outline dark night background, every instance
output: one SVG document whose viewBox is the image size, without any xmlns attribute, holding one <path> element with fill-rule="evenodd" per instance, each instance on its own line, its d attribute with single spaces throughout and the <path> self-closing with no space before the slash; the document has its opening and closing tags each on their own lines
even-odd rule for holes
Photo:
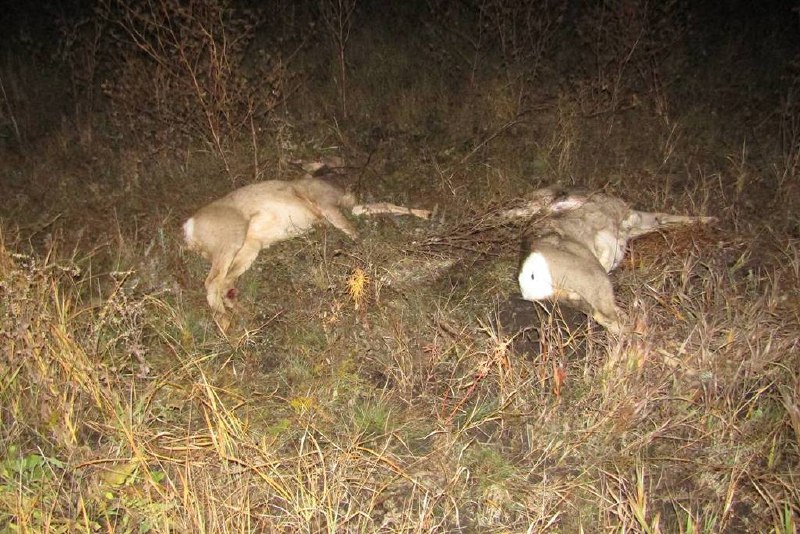
<svg viewBox="0 0 800 534">
<path fill-rule="evenodd" d="M 352 15 L 348 47 L 370 46 L 378 41 L 402 57 L 410 72 L 397 73 L 404 78 L 425 75 L 446 79 L 449 86 L 461 92 L 475 77 L 467 71 L 466 56 L 475 55 L 478 74 L 487 77 L 504 70 L 514 70 L 514 76 L 528 76 L 533 53 L 541 66 L 523 91 L 545 97 L 564 89 L 577 78 L 603 67 L 602 61 L 614 62 L 610 55 L 635 41 L 638 31 L 642 38 L 630 61 L 658 62 L 659 75 L 667 90 L 675 94 L 677 105 L 707 104 L 720 113 L 774 109 L 796 75 L 800 26 L 797 4 L 789 1 L 667 2 L 451 2 L 433 0 L 402 2 L 357 2 Z M 0 36 L 6 70 L 6 101 L 19 112 L 19 133 L 27 144 L 43 137 L 64 118 L 73 121 L 77 106 L 85 113 L 107 113 L 114 102 L 103 97 L 102 84 L 115 84 L 131 39 L 119 30 L 123 7 L 147 6 L 147 2 L 3 2 Z M 326 64 L 335 59 L 319 2 L 227 2 L 227 10 L 247 13 L 255 26 L 244 35 L 233 32 L 229 37 L 248 41 L 242 53 L 253 56 L 259 51 L 303 57 L 287 67 L 298 67 L 305 79 L 323 85 L 334 82 Z M 525 36 L 524 16 L 535 11 L 551 18 L 545 49 L 538 53 L 529 49 L 540 35 Z M 19 149 L 11 132 L 4 114 L 3 135 L 6 148 Z M 357 49 L 348 61 L 349 68 L 359 71 L 358 60 L 369 52 Z M 498 23 L 491 20 L 491 4 L 497 5 L 507 21 Z M 511 51 L 503 51 L 502 39 L 517 34 Z M 256 57 L 246 57 L 239 66 L 255 69 Z M 13 69 L 31 69 L 15 84 Z M 513 22 L 506 31 L 492 25 Z M 350 121 L 361 120 L 356 106 Z M 190 7 L 193 2 L 176 2 Z M 624 75 L 635 78 L 635 71 Z"/>
</svg>

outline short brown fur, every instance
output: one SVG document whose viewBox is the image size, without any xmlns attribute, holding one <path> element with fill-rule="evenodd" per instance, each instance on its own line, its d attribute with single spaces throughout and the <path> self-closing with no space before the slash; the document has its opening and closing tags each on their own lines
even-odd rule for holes
<svg viewBox="0 0 800 534">
<path fill-rule="evenodd" d="M 562 192 L 558 196 L 550 188 L 541 190 L 552 195 L 554 200 L 550 210 L 556 214 L 541 221 L 533 230 L 527 253 L 539 252 L 547 258 L 557 299 L 566 301 L 588 313 L 609 330 L 617 332 L 621 330 L 614 298 L 613 288 L 607 273 L 617 267 L 624 257 L 629 241 L 633 238 L 671 226 L 698 223 L 710 223 L 716 220 L 712 217 L 696 217 L 639 211 L 631 209 L 629 205 L 621 199 L 600 193 Z M 542 197 L 543 193 L 536 192 L 534 198 Z"/>
<path fill-rule="evenodd" d="M 205 281 L 207 300 L 217 322 L 224 331 L 231 321 L 225 316 L 226 307 L 234 306 L 231 297 L 236 280 L 250 267 L 260 251 L 277 242 L 307 233 L 314 225 L 326 220 L 354 240 L 357 236 L 356 230 L 338 208 L 352 208 L 355 204 L 354 196 L 321 179 L 308 177 L 294 181 L 266 181 L 242 187 L 200 209 L 183 224 L 185 242 L 189 249 L 196 251 L 211 262 L 211 269 Z"/>
</svg>

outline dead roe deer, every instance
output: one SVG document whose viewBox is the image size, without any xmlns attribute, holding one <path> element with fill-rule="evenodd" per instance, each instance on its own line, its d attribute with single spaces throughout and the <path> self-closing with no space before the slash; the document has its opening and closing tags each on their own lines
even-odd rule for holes
<svg viewBox="0 0 800 534">
<path fill-rule="evenodd" d="M 353 239 L 357 237 L 356 230 L 341 212 L 339 208 L 351 208 L 356 204 L 353 196 L 323 179 L 308 177 L 293 181 L 266 181 L 242 187 L 200 209 L 183 224 L 184 239 L 189 249 L 199 253 L 211 262 L 210 271 L 205 281 L 208 303 L 213 312 L 215 321 L 224 332 L 230 323 L 225 314 L 226 306 L 233 307 L 236 280 L 250 267 L 260 251 L 275 243 L 307 233 L 317 223 L 327 221 Z"/>
<path fill-rule="evenodd" d="M 696 217 L 646 212 L 634 210 L 621 199 L 598 193 L 563 192 L 556 194 L 550 188 L 533 197 L 554 199 L 548 209 L 553 215 L 541 220 L 532 229 L 518 276 L 518 281 L 523 298 L 532 301 L 552 299 L 565 301 L 590 315 L 600 324 L 612 332 L 621 331 L 612 285 L 608 275 L 623 260 L 629 241 L 633 238 L 671 226 L 716 221 L 711 217 Z"/>
</svg>

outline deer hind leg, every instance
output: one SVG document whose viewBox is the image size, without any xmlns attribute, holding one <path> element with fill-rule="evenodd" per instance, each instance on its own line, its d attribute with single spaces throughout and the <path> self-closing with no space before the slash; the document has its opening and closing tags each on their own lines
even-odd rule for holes
<svg viewBox="0 0 800 534">
<path fill-rule="evenodd" d="M 619 321 L 618 314 L 616 308 L 611 309 L 613 310 L 607 311 L 595 310 L 592 314 L 593 319 L 599 324 L 604 327 L 610 332 L 614 334 L 618 334 L 622 332 L 622 327 Z"/>
<path fill-rule="evenodd" d="M 228 298 L 231 291 L 234 287 L 236 280 L 245 272 L 249 269 L 257 257 L 261 249 L 266 247 L 260 237 L 263 230 L 264 224 L 269 224 L 270 221 L 259 221 L 254 218 L 250 221 L 244 241 L 241 247 L 233 258 L 224 280 L 223 290 L 224 289 L 223 297 Z M 231 307 L 232 303 L 228 302 Z"/>
<path fill-rule="evenodd" d="M 595 294 L 591 296 L 590 301 L 586 302 L 585 310 L 597 323 L 606 328 L 609 332 L 617 334 L 621 332 L 622 329 L 617 308 L 614 301 L 614 293 L 609 284 L 608 288 L 603 287 Z"/>
<path fill-rule="evenodd" d="M 225 285 L 226 276 L 236 253 L 236 249 L 231 249 L 212 259 L 211 269 L 206 279 L 205 284 L 207 295 L 207 301 L 212 310 L 215 320 L 225 315 L 224 295 L 226 290 Z"/>
<path fill-rule="evenodd" d="M 243 273 L 247 271 L 255 260 L 262 247 L 261 241 L 247 238 L 239 251 L 233 261 L 226 277 L 224 286 L 226 295 L 233 289 L 236 281 Z"/>
<path fill-rule="evenodd" d="M 585 289 L 583 293 L 575 291 L 566 291 L 565 296 L 567 301 L 575 307 L 590 316 L 598 323 L 612 333 L 620 333 L 622 329 L 617 308 L 615 302 L 614 292 L 609 278 L 603 273 L 603 277 L 597 277 L 591 290 Z"/>
</svg>

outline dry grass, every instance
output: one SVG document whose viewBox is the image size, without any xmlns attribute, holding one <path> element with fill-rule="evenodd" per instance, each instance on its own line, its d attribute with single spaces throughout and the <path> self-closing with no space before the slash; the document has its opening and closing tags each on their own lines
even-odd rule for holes
<svg viewBox="0 0 800 534">
<path fill-rule="evenodd" d="M 698 235 L 683 230 L 635 242 L 630 261 L 616 276 L 619 299 L 637 333 L 618 339 L 579 319 L 525 303 L 526 325 L 508 319 L 506 295 L 513 294 L 513 255 L 498 253 L 501 236 L 490 242 L 488 263 L 465 264 L 412 283 L 386 285 L 386 272 L 403 249 L 374 246 L 372 235 L 345 256 L 329 254 L 344 241 L 332 233 L 285 245 L 269 254 L 282 270 L 250 275 L 245 289 L 269 298 L 263 311 L 243 319 L 232 345 L 216 337 L 203 307 L 201 289 L 187 293 L 138 287 L 136 269 L 95 272 L 97 258 L 51 252 L 27 255 L 11 231 L 5 233 L 2 253 L 3 327 L 2 389 L 4 458 L 0 475 L 0 522 L 19 531 L 207 532 L 280 531 L 449 531 L 453 530 L 695 532 L 752 531 L 793 532 L 799 494 L 794 475 L 800 430 L 797 345 L 800 263 L 796 242 L 786 238 L 765 252 L 744 236 L 731 236 L 722 229 Z M 243 307 L 253 309 L 260 298 L 250 295 Z"/>
</svg>

